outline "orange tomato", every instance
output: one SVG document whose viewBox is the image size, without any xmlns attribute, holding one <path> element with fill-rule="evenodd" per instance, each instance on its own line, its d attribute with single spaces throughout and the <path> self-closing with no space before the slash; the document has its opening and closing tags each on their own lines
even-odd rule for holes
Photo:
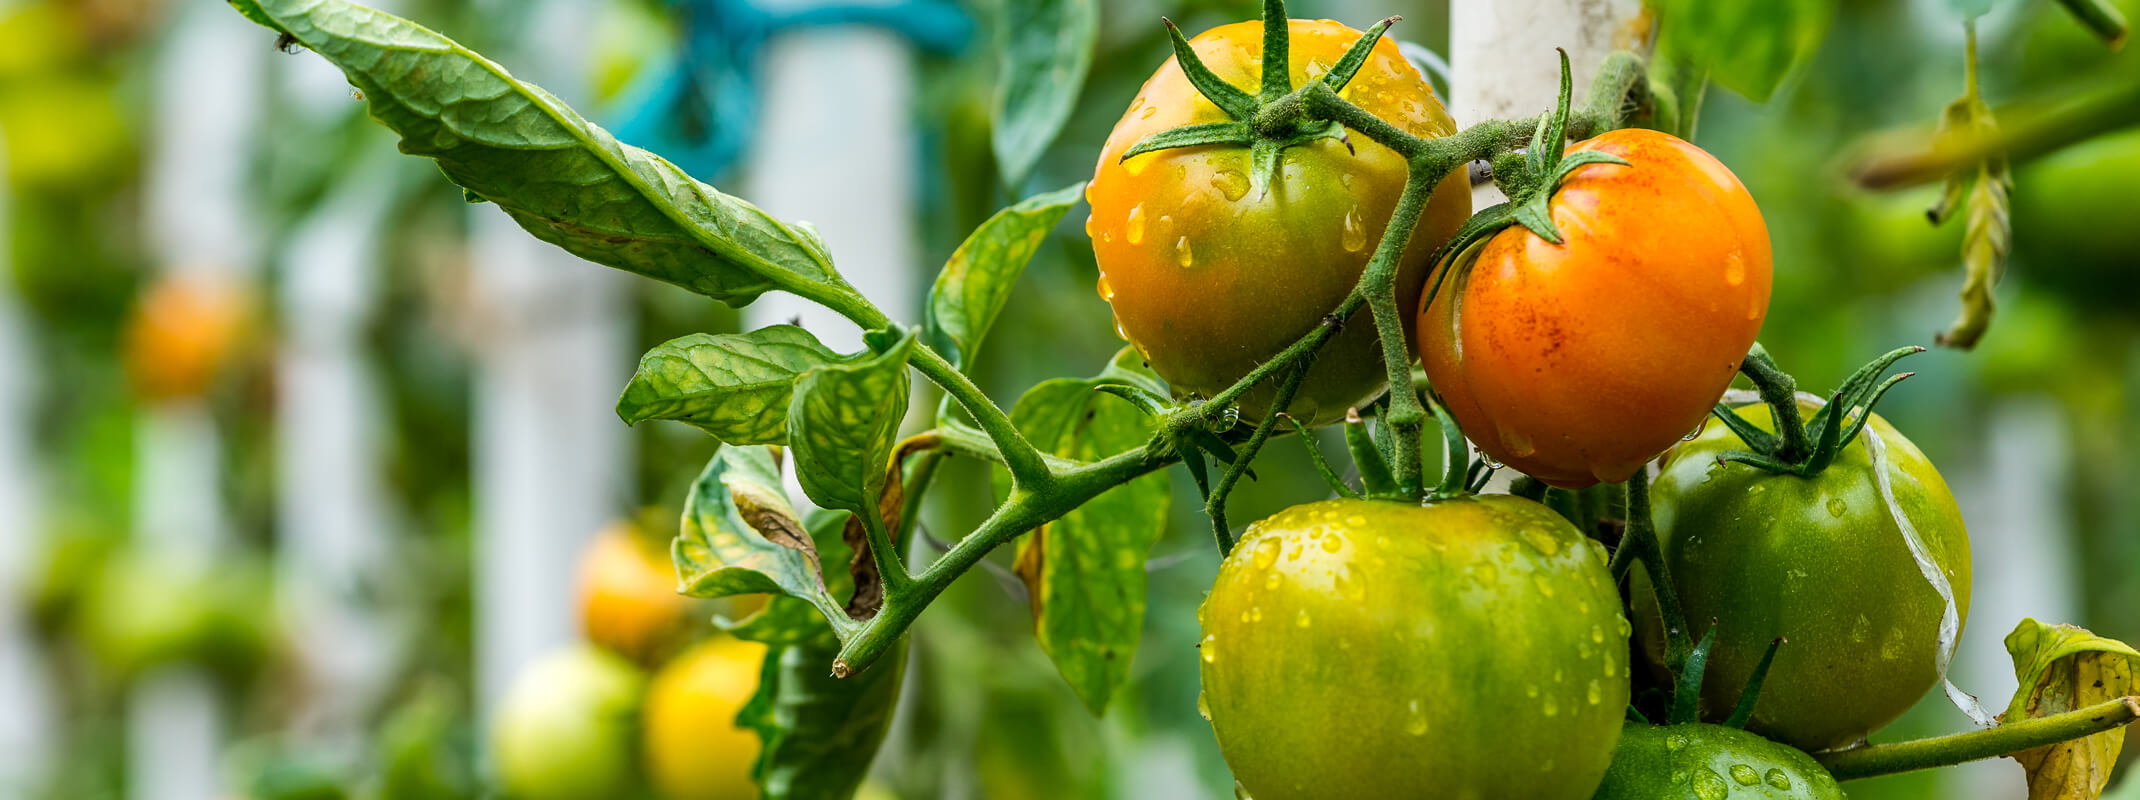
<svg viewBox="0 0 2140 800">
<path fill-rule="evenodd" d="M 201 395 L 216 376 L 228 363 L 247 332 L 248 302 L 243 289 L 230 280 L 184 273 L 169 273 L 146 288 L 126 325 L 124 340 L 124 362 L 138 396 L 147 401 L 164 401 Z"/>
<path fill-rule="evenodd" d="M 599 646 L 643 663 L 657 660 L 663 647 L 675 643 L 689 626 L 690 599 L 677 592 L 677 579 L 667 553 L 645 538 L 631 522 L 621 520 L 604 529 L 587 548 L 580 561 L 578 579 L 581 623 L 587 639 Z"/>
<path fill-rule="evenodd" d="M 1595 164 L 1579 169 L 1550 198 L 1551 217 L 1566 241 L 1558 246 L 1517 225 L 1488 238 L 1468 271 L 1456 273 L 1420 315 L 1419 347 L 1429 382 L 1474 444 L 1491 457 L 1554 486 L 1574 488 L 1622 480 L 1698 426 L 1733 379 L 1765 318 L 1772 281 L 1771 240 L 1751 195 L 1726 166 L 1690 143 L 1661 132 L 1633 129 L 1610 132 L 1569 147 L 1618 155 L 1630 165 Z"/>
<path fill-rule="evenodd" d="M 1210 397 L 1306 334 L 1352 290 L 1382 235 L 1407 178 L 1403 157 L 1355 132 L 1349 137 L 1355 153 L 1334 138 L 1286 148 L 1280 177 L 1265 193 L 1253 190 L 1248 146 L 1207 146 L 1162 150 L 1122 161 L 1120 155 L 1148 135 L 1190 124 L 1221 122 L 1228 117 L 1194 88 L 1172 58 L 1149 79 L 1107 140 L 1086 195 L 1092 211 L 1087 223 L 1100 273 L 1099 292 L 1112 306 L 1118 331 L 1181 395 Z M 1363 307 L 1323 349 L 1288 411 L 1306 422 L 1329 423 L 1383 393 L 1387 376 L 1370 313 Z M 1415 136 L 1447 136 L 1457 129 L 1431 88 L 1386 37 L 1340 95 Z M 1460 169 L 1438 187 L 1398 269 L 1399 307 L 1414 308 L 1433 253 L 1470 214 L 1469 183 Z M 1189 43 L 1217 76 L 1253 94 L 1260 85 L 1261 22 L 1243 22 L 1211 29 Z M 1295 86 L 1326 73 L 1362 33 L 1332 21 L 1291 20 L 1289 30 L 1291 76 Z M 1275 387 L 1267 381 L 1241 400 L 1243 415 L 1260 419 L 1274 398 Z"/>
</svg>

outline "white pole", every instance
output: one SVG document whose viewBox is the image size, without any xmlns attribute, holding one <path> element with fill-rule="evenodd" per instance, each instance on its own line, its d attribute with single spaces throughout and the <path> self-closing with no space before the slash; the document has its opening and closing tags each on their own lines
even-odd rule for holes
<svg viewBox="0 0 2140 800">
<path fill-rule="evenodd" d="M 161 53 L 149 96 L 157 100 L 149 129 L 156 133 L 148 163 L 145 193 L 149 242 L 166 272 L 195 270 L 235 281 L 257 262 L 259 242 L 246 201 L 265 56 L 271 52 L 252 25 L 216 4 L 184 4 L 174 10 L 172 29 Z M 145 411 L 137 423 L 134 541 L 166 564 L 209 567 L 230 536 L 219 479 L 222 469 L 219 433 L 203 404 L 181 402 Z M 127 734 L 129 769 L 128 796 L 134 800 L 215 800 L 225 795 L 219 773 L 220 747 L 227 734 L 221 698 L 203 673 L 185 666 L 147 674 L 129 698 Z"/>
<path fill-rule="evenodd" d="M 0 707 L 9 710 L 0 716 L 0 796 L 29 797 L 44 782 L 61 732 L 51 698 L 50 681 L 15 599 L 24 596 L 23 585 L 42 534 L 41 484 L 32 435 L 34 406 L 40 387 L 31 331 L 8 284 L 0 281 Z M 7 204 L 13 200 L 0 190 L 0 221 L 7 220 Z M 9 231 L 0 226 L 0 248 L 6 244 Z"/>
<path fill-rule="evenodd" d="M 1585 80 L 1614 48 L 1615 37 L 1640 13 L 1640 0 L 1452 0 L 1449 58 L 1451 67 L 1449 109 L 1460 128 L 1489 119 L 1518 119 L 1550 111 L 1557 101 L 1559 76 L 1555 47 L 1566 48 L 1575 82 L 1575 105 L 1585 101 Z M 1475 190 L 1474 208 L 1483 208 L 1506 198 L 1490 183 Z"/>
<path fill-rule="evenodd" d="M 486 339 L 478 344 L 474 447 L 476 663 L 479 707 L 486 716 L 520 666 L 576 637 L 573 581 L 576 556 L 599 529 L 631 504 L 629 431 L 615 416 L 613 404 L 635 365 L 628 315 L 629 277 L 578 259 L 528 235 L 492 206 L 474 207 L 474 277 Z M 515 73 L 544 86 L 569 102 L 586 99 L 579 68 L 593 6 L 586 0 L 549 0 L 524 5 L 531 24 L 514 64 Z"/>
</svg>

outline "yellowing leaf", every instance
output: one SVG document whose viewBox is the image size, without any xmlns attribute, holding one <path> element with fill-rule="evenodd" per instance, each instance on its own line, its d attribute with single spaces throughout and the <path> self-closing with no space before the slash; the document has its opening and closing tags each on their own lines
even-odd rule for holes
<svg viewBox="0 0 2140 800">
<path fill-rule="evenodd" d="M 2134 694 L 2133 668 L 2140 652 L 2121 642 L 2096 636 L 2088 630 L 2072 625 L 2049 625 L 2025 618 L 2005 640 L 2021 685 L 2001 722 L 2050 716 Z M 2024 751 L 2013 756 L 2026 769 L 2030 800 L 2095 800 L 2101 796 L 2123 744 L 2124 728 L 2116 728 L 2079 739 Z"/>
</svg>

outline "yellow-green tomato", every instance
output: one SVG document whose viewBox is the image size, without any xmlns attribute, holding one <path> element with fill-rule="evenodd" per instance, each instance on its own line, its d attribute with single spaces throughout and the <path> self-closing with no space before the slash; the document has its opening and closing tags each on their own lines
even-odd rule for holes
<svg viewBox="0 0 2140 800">
<path fill-rule="evenodd" d="M 1845 795 L 1831 774 L 1804 752 L 1742 730 L 1702 722 L 1660 727 L 1634 722 L 1623 733 L 1609 771 L 1593 800 L 1844 800 Z"/>
<path fill-rule="evenodd" d="M 584 643 L 548 655 L 527 666 L 508 688 L 491 726 L 491 751 L 494 769 L 507 796 L 516 800 L 573 800 L 633 796 L 640 784 L 636 746 L 638 718 L 646 677 L 626 659 Z"/>
<path fill-rule="evenodd" d="M 1229 117 L 1192 86 L 1175 59 L 1169 59 L 1151 77 L 1108 137 L 1086 195 L 1092 210 L 1087 224 L 1100 274 L 1098 293 L 1112 305 L 1118 331 L 1179 394 L 1206 397 L 1221 391 L 1316 327 L 1357 283 L 1394 211 L 1408 174 L 1403 156 L 1356 132 L 1346 142 L 1324 138 L 1284 149 L 1280 173 L 1268 188 L 1253 185 L 1249 146 L 1200 146 L 1149 152 L 1124 160 L 1121 155 L 1148 136 L 1185 125 L 1224 122 Z M 1303 422 L 1332 422 L 1383 393 L 1387 373 L 1370 313 L 1364 307 L 1324 346 L 1288 410 Z M 1339 95 L 1401 130 L 1419 137 L 1446 137 L 1457 129 L 1438 97 L 1391 39 L 1383 38 Z M 1459 169 L 1438 185 L 1396 270 L 1397 303 L 1410 347 L 1416 309 L 1433 253 L 1471 213 L 1467 172 Z M 1217 77 L 1254 94 L 1261 84 L 1262 24 L 1244 21 L 1212 29 L 1190 40 L 1190 46 Z M 1334 21 L 1290 20 L 1288 30 L 1291 80 L 1296 87 L 1328 72 L 1362 34 Z M 1242 397 L 1242 413 L 1260 419 L 1275 398 L 1270 382 Z"/>
<path fill-rule="evenodd" d="M 1717 622 L 1703 693 L 1708 718 L 1728 717 L 1772 639 L 1785 637 L 1761 690 L 1749 730 L 1809 751 L 1850 745 L 1897 718 L 1937 684 L 1941 621 L 1948 603 L 1924 574 L 1895 512 L 1897 508 L 1953 595 L 1957 636 L 1969 610 L 1971 570 L 1967 533 L 1956 501 L 1936 469 L 1912 443 L 1876 414 L 1865 431 L 1838 455 L 1830 467 L 1810 478 L 1776 474 L 1743 464 L 1717 464 L 1718 454 L 1747 448 L 1726 426 L 1714 423 L 1667 454 L 1651 491 L 1654 519 L 1687 620 Z M 1652 597 L 1645 580 L 1634 591 L 1646 646 L 1659 649 Z M 1766 405 L 1738 408 L 1740 415 L 1761 429 L 1773 429 Z M 1873 435 L 1884 445 L 1884 463 L 1876 468 L 1868 446 Z"/>
<path fill-rule="evenodd" d="M 1545 506 L 1511 496 L 1481 496 L 1417 505 L 1365 500 L 1332 500 L 1293 507 L 1251 526 L 1221 567 L 1211 593 L 1200 609 L 1202 699 L 1222 753 L 1247 794 L 1259 800 L 1346 798 L 1466 800 L 1581 800 L 1592 795 L 1609 763 L 1629 696 L 1628 625 L 1600 548 Z"/>
</svg>

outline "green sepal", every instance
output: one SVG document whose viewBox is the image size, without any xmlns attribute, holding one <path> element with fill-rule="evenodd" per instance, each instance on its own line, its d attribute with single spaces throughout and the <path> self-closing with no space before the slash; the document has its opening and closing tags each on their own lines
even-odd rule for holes
<svg viewBox="0 0 2140 800">
<path fill-rule="evenodd" d="M 1292 416 L 1281 413 L 1285 420 L 1291 423 L 1304 444 L 1314 468 L 1330 489 L 1341 498 L 1360 498 L 1361 493 L 1351 488 L 1333 469 L 1326 459 L 1316 439 L 1312 436 L 1308 427 Z"/>
<path fill-rule="evenodd" d="M 1365 420 L 1356 415 L 1349 415 L 1343 427 L 1347 447 L 1360 474 L 1364 495 L 1371 497 L 1387 496 L 1396 493 L 1396 484 L 1388 463 L 1374 439 Z"/>
<path fill-rule="evenodd" d="M 1779 636 L 1772 641 L 1753 670 L 1737 704 L 1729 718 L 1723 723 L 1725 727 L 1743 730 L 1751 719 L 1758 701 L 1761 690 L 1776 654 L 1787 638 Z"/>
<path fill-rule="evenodd" d="M 1756 428 L 1720 403 L 1713 413 L 1737 434 L 1751 451 L 1728 451 L 1718 456 L 1718 463 L 1738 462 L 1776 473 L 1812 477 L 1827 468 L 1845 447 L 1849 446 L 1869 423 L 1873 407 L 1890 389 L 1916 373 L 1901 373 L 1882 380 L 1881 376 L 1900 359 L 1924 351 L 1924 347 L 1912 346 L 1891 350 L 1858 369 L 1837 388 L 1826 404 L 1800 424 L 1810 446 L 1803 456 L 1784 452 L 1783 437 Z M 1759 385 L 1768 383 L 1762 394 L 1791 398 L 1786 402 L 1797 404 L 1794 391 L 1780 391 L 1795 382 L 1772 363 L 1758 344 L 1745 363 L 1762 368 L 1741 370 Z M 1790 424 L 1790 415 L 1771 412 L 1778 425 Z"/>
<path fill-rule="evenodd" d="M 1256 99 L 1240 89 L 1227 83 L 1208 68 L 1194 51 L 1177 26 L 1169 19 L 1163 17 L 1177 61 L 1185 76 L 1196 89 L 1233 120 L 1247 122 L 1257 111 Z"/>
<path fill-rule="evenodd" d="M 1745 443 L 1759 452 L 1768 453 L 1781 446 L 1775 435 L 1763 430 L 1746 420 L 1727 404 L 1719 403 L 1712 410 L 1712 414 Z"/>
<path fill-rule="evenodd" d="M 1356 75 L 1371 55 L 1373 49 L 1390 26 L 1402 17 L 1392 16 L 1384 19 L 1369 29 L 1351 46 L 1343 57 L 1319 80 L 1335 91 L 1342 90 Z"/>
<path fill-rule="evenodd" d="M 1253 130 L 1247 123 L 1236 121 L 1187 125 L 1158 132 L 1145 137 L 1123 153 L 1117 163 L 1146 153 L 1175 148 L 1212 145 L 1249 145 L 1253 140 Z"/>
<path fill-rule="evenodd" d="M 1259 99 L 1264 103 L 1272 102 L 1290 92 L 1292 88 L 1288 69 L 1290 65 L 1289 19 L 1283 0 L 1264 0 L 1262 6 L 1263 46 L 1261 80 L 1259 87 Z"/>
<path fill-rule="evenodd" d="M 1689 652 L 1678 674 L 1673 696 L 1673 702 L 1667 724 L 1676 725 L 1698 721 L 1700 690 L 1706 669 L 1707 659 L 1715 641 L 1716 627 L 1713 623 Z"/>
</svg>

